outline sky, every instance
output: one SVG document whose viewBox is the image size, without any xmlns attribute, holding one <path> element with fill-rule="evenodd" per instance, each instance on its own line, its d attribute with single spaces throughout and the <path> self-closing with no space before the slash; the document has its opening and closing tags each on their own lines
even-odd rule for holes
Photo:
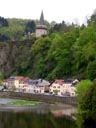
<svg viewBox="0 0 96 128">
<path fill-rule="evenodd" d="M 87 18 L 91 16 L 93 12 L 96 8 L 96 0 L 0 0 L 0 16 L 7 18 L 15 18 L 32 19 L 40 19 L 41 11 L 43 10 L 45 20 L 50 21 L 48 22 L 55 21 L 58 23 L 62 22 L 63 20 L 70 23 L 72 22 L 76 23 L 81 24 L 86 22 L 86 16 Z"/>
</svg>

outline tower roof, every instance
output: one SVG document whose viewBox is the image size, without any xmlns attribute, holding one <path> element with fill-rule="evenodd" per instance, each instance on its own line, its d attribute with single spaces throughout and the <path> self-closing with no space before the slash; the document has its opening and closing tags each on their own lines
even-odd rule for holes
<svg viewBox="0 0 96 128">
<path fill-rule="evenodd" d="M 40 21 L 40 25 L 44 25 L 44 18 L 43 11 L 41 12 Z"/>
</svg>

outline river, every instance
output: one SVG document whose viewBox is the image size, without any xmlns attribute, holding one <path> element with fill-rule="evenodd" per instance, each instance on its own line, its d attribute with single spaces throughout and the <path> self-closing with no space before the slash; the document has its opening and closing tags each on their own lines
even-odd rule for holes
<svg viewBox="0 0 96 128">
<path fill-rule="evenodd" d="M 76 111 L 75 107 L 69 106 L 71 105 L 66 105 L 58 103 L 55 104 L 41 103 L 38 105 L 37 106 L 31 105 L 17 106 L 7 105 L 8 102 L 13 101 L 14 101 L 14 99 L 2 98 L 0 98 L 0 128 L 77 128 L 75 122 L 71 116 L 69 115 L 74 115 L 75 110 Z"/>
</svg>

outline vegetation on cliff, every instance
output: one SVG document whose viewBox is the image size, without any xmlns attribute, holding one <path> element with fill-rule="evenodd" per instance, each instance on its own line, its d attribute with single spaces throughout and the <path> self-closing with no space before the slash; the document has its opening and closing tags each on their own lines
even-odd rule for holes
<svg viewBox="0 0 96 128">
<path fill-rule="evenodd" d="M 31 20 L 13 19 L 3 19 L 6 25 L 2 25 L 1 19 L 0 22 L 0 72 L 4 73 L 5 78 L 11 75 L 20 75 L 29 76 L 32 78 L 45 78 L 49 80 L 55 79 L 57 78 L 64 79 L 70 77 L 76 77 L 79 79 L 83 79 L 87 78 L 92 80 L 96 78 L 96 23 L 96 13 L 94 12 L 92 16 L 87 21 L 87 26 L 83 25 L 81 26 L 74 24 L 68 24 L 63 21 L 62 23 L 58 24 L 54 24 L 54 27 L 52 24 L 48 24 L 50 29 L 49 32 L 48 36 L 45 37 L 35 38 L 35 34 L 30 35 L 30 33 L 28 36 L 28 32 L 33 33 L 34 33 L 36 24 L 36 20 L 35 22 Z"/>
</svg>

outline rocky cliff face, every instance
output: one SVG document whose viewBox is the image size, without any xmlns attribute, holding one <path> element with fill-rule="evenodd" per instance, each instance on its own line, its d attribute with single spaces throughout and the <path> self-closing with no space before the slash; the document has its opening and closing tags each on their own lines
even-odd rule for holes
<svg viewBox="0 0 96 128">
<path fill-rule="evenodd" d="M 10 72 L 10 64 L 8 59 L 10 48 L 8 44 L 0 44 L 0 71 L 2 72 L 6 71 L 5 72 L 9 70 Z"/>
<path fill-rule="evenodd" d="M 32 41 L 30 41 L 26 40 L 28 41 L 17 42 L 1 43 L 0 44 L 0 72 L 2 72 L 6 75 L 4 76 L 8 76 L 9 75 L 23 66 L 27 66 L 25 65 L 24 65 L 28 58 L 30 58 L 30 50 L 32 43 Z"/>
</svg>

